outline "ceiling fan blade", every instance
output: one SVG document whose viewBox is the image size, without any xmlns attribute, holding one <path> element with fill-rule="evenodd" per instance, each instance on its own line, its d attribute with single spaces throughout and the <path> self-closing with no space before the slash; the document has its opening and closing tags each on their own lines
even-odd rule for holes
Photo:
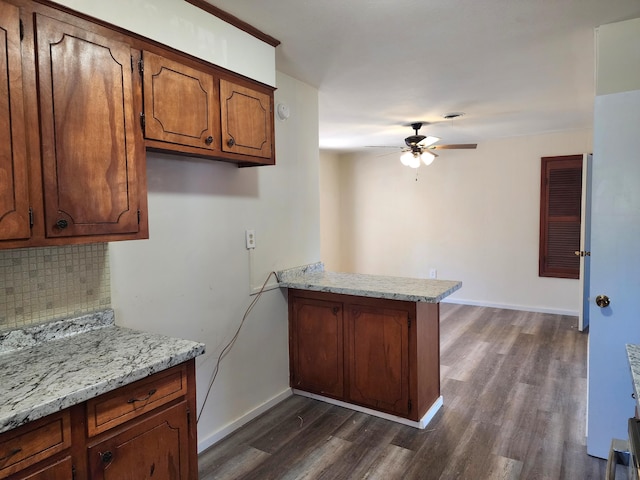
<svg viewBox="0 0 640 480">
<path fill-rule="evenodd" d="M 476 149 L 477 145 L 478 144 L 450 144 L 446 145 L 433 145 L 427 148 L 432 149 Z"/>
<path fill-rule="evenodd" d="M 439 141 L 441 139 L 438 137 L 430 136 L 426 136 L 423 140 L 419 141 L 417 145 L 424 147 L 427 147 Z"/>
</svg>

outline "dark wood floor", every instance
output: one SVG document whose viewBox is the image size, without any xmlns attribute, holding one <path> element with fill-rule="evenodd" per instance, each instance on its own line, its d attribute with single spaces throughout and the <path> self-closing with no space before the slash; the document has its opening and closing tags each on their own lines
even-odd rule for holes
<svg viewBox="0 0 640 480">
<path fill-rule="evenodd" d="M 199 460 L 200 480 L 239 479 L 252 480 L 275 479 L 369 479 L 391 480 L 432 479 L 564 479 L 571 480 L 604 479 L 606 461 L 587 456 L 585 444 L 586 374 L 587 336 L 577 331 L 575 317 L 446 304 L 441 305 L 441 384 L 444 406 L 424 431 L 299 396 L 291 397 L 201 454 Z"/>
</svg>

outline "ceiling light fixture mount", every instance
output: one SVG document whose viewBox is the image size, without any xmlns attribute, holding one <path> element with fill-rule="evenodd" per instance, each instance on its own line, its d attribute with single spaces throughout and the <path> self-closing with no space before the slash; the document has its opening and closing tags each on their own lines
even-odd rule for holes
<svg viewBox="0 0 640 480">
<path fill-rule="evenodd" d="M 451 113 L 446 113 L 442 115 L 442 119 L 443 118 L 447 120 L 451 120 L 465 115 L 465 113 L 463 112 L 449 112 Z"/>
</svg>

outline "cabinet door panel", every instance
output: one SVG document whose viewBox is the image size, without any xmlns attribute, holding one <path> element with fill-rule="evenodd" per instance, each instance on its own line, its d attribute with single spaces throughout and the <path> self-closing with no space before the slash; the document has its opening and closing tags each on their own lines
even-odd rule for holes
<svg viewBox="0 0 640 480">
<path fill-rule="evenodd" d="M 187 480 L 189 473 L 189 458 L 188 449 L 189 443 L 186 401 L 133 425 L 120 433 L 89 447 L 89 460 L 91 480 L 137 480 L 149 478 L 156 480 Z"/>
<path fill-rule="evenodd" d="M 71 457 L 68 456 L 57 462 L 51 465 L 46 466 L 31 474 L 24 477 L 20 477 L 20 480 L 68 480 L 74 478 L 73 467 Z"/>
<path fill-rule="evenodd" d="M 46 234 L 51 237 L 121 233 L 134 233 L 138 231 L 138 193 L 136 170 L 137 141 L 134 129 L 133 92 L 131 73 L 131 51 L 128 45 L 111 40 L 42 15 L 36 15 L 37 63 L 40 95 L 43 179 L 44 183 Z"/>
<path fill-rule="evenodd" d="M 347 320 L 347 360 L 349 368 L 348 391 L 348 400 L 377 409 L 406 416 L 409 411 L 409 332 L 408 313 L 404 311 L 349 304 L 346 309 Z"/>
<path fill-rule="evenodd" d="M 212 75 L 192 68 L 146 51 L 143 53 L 144 63 L 144 74 L 145 137 L 151 139 L 219 151 L 219 125 L 217 121 L 218 101 Z"/>
<path fill-rule="evenodd" d="M 222 147 L 223 151 L 259 157 L 268 158 L 272 157 L 272 131 L 273 115 L 271 109 L 271 101 L 270 96 L 261 92 L 221 79 L 220 84 L 220 97 L 222 140 Z"/>
<path fill-rule="evenodd" d="M 343 322 L 342 307 L 341 303 L 300 298 L 295 298 L 292 303 L 291 331 L 291 387 L 324 395 L 336 397 L 342 397 L 344 392 L 343 337 Z"/>
<path fill-rule="evenodd" d="M 26 147 L 23 102 L 19 12 L 18 8 L 0 1 L 0 240 L 19 239 L 26 239 L 30 237 L 29 207 L 27 179 Z"/>
</svg>

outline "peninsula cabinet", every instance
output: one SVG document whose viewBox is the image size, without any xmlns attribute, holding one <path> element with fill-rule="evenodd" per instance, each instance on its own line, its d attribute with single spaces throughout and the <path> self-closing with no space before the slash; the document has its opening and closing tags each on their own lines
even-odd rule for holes
<svg viewBox="0 0 640 480">
<path fill-rule="evenodd" d="M 439 359 L 439 304 L 384 299 L 296 289 L 289 288 L 290 385 L 293 389 L 335 399 L 419 422 L 440 396 Z"/>
<path fill-rule="evenodd" d="M 0 480 L 68 480 L 72 479 L 103 480 L 137 480 L 147 478 L 158 480 L 193 480 L 198 478 L 195 413 L 195 368 L 193 359 L 184 363 L 48 416 L 4 433 L 0 434 Z"/>
<path fill-rule="evenodd" d="M 19 9 L 0 0 L 0 240 L 27 239 L 31 236 L 30 225 L 29 196 L 27 180 L 27 166 L 23 100 Z"/>
</svg>

